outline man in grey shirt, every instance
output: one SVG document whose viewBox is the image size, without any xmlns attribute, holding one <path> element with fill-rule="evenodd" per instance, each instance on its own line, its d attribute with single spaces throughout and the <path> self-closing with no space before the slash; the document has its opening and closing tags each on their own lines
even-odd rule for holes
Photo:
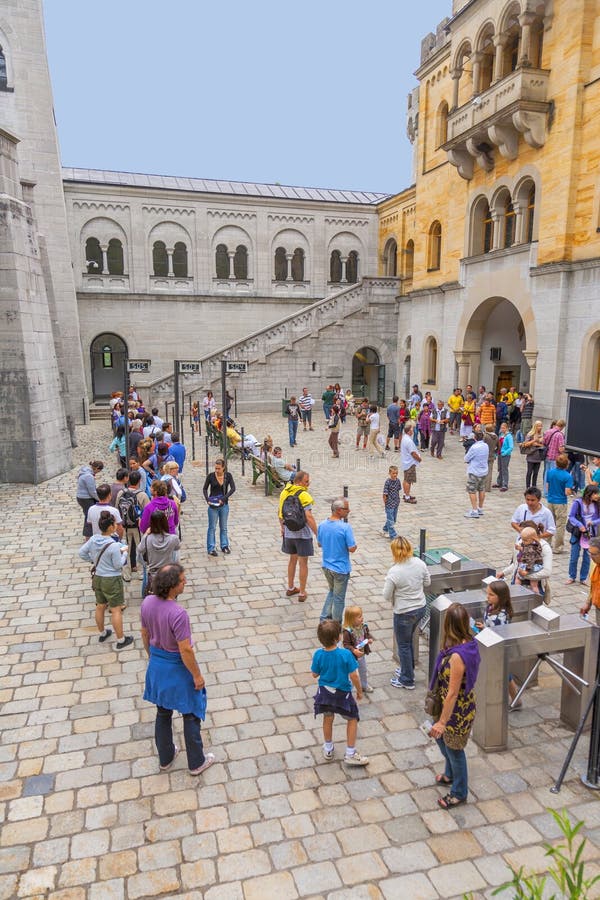
<svg viewBox="0 0 600 900">
<path fill-rule="evenodd" d="M 485 498 L 485 484 L 488 471 L 488 445 L 484 442 L 482 431 L 474 432 L 474 442 L 465 455 L 464 460 L 468 465 L 467 474 L 467 491 L 471 504 L 471 509 L 463 515 L 468 518 L 478 518 L 483 515 L 483 506 Z"/>
</svg>

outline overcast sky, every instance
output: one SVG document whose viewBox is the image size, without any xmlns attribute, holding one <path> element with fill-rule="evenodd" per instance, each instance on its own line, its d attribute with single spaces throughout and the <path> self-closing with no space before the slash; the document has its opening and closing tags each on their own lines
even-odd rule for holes
<svg viewBox="0 0 600 900">
<path fill-rule="evenodd" d="M 428 0 L 415 4 L 400 0 L 304 0 L 296 3 L 271 0 L 169 0 L 44 0 L 47 40 L 63 165 L 69 166 L 286 184 L 396 192 L 411 182 L 411 147 L 406 136 L 406 96 L 416 83 L 413 73 L 419 64 L 421 39 L 451 12 L 451 0 Z"/>
</svg>

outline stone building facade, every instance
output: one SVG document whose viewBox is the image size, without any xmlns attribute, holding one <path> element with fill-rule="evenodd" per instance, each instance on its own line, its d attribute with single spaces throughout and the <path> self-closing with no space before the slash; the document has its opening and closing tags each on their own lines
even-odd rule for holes
<svg viewBox="0 0 600 900">
<path fill-rule="evenodd" d="M 151 376 L 139 378 L 140 387 L 169 378 L 174 358 L 200 359 L 270 325 L 376 272 L 378 229 L 377 203 L 386 195 L 266 185 L 65 169 L 63 175 L 71 254 L 76 283 L 81 334 L 90 398 L 100 402 L 123 383 L 121 355 L 151 359 Z M 274 383 L 275 397 L 281 391 Z"/>
<path fill-rule="evenodd" d="M 398 363 L 404 385 L 416 381 L 445 392 L 455 384 L 483 384 L 494 390 L 514 384 L 535 394 L 537 415 L 546 419 L 565 411 L 565 388 L 600 389 L 600 199 L 598 114 L 600 105 L 600 38 L 597 3 L 562 4 L 535 0 L 455 0 L 451 16 L 423 41 L 417 88 L 409 97 L 408 132 L 414 147 L 415 186 L 380 204 L 380 272 L 401 277 L 402 291 L 398 321 Z"/>
</svg>

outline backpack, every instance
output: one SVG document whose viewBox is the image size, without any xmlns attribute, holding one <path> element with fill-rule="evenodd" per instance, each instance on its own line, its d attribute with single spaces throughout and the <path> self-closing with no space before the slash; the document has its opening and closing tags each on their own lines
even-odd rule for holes
<svg viewBox="0 0 600 900">
<path fill-rule="evenodd" d="M 137 494 L 126 488 L 122 493 L 121 497 L 118 503 L 118 509 L 122 519 L 124 528 L 133 528 L 138 527 L 141 515 L 141 510 L 137 502 Z"/>
<path fill-rule="evenodd" d="M 285 525 L 290 531 L 295 532 L 300 531 L 306 524 L 306 514 L 298 495 L 303 491 L 299 491 L 294 493 L 290 493 L 285 499 L 282 505 L 282 517 Z"/>
</svg>

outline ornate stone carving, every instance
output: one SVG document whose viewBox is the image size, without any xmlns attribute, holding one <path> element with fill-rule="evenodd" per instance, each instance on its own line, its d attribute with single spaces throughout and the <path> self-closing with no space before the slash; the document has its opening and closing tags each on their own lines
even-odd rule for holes
<svg viewBox="0 0 600 900">
<path fill-rule="evenodd" d="M 232 221 L 236 221 L 245 220 L 252 221 L 256 219 L 256 213 L 252 212 L 233 211 L 209 209 L 206 214 L 211 218 Z"/>
<path fill-rule="evenodd" d="M 269 214 L 267 218 L 270 223 L 299 224 L 310 224 L 314 223 L 314 217 L 310 216 L 297 215 L 275 214 Z"/>
<path fill-rule="evenodd" d="M 522 133 L 525 141 L 532 147 L 538 149 L 544 145 L 546 140 L 546 116 L 545 112 L 537 112 L 521 110 L 513 113 L 512 119 L 516 129 Z"/>
<path fill-rule="evenodd" d="M 491 142 L 497 146 L 500 153 L 503 157 L 512 160 L 516 158 L 518 154 L 518 134 L 510 125 L 491 125 L 488 130 L 488 135 Z"/>
<path fill-rule="evenodd" d="M 452 149 L 447 151 L 447 154 L 449 162 L 456 167 L 460 176 L 466 180 L 470 180 L 473 178 L 474 166 L 474 159 L 465 149 Z"/>
<path fill-rule="evenodd" d="M 108 210 L 112 211 L 121 210 L 126 211 L 130 209 L 130 205 L 126 203 L 120 203 L 109 201 L 104 202 L 102 201 L 80 200 L 73 200 L 73 209 L 100 210 Z"/>
<path fill-rule="evenodd" d="M 325 217 L 326 224 L 345 227 L 361 227 L 368 226 L 370 220 L 353 218 L 350 219 L 333 217 Z"/>
<path fill-rule="evenodd" d="M 144 213 L 163 215 L 182 216 L 193 216 L 195 211 L 189 208 L 180 208 L 168 206 L 143 205 L 142 209 Z"/>
</svg>

